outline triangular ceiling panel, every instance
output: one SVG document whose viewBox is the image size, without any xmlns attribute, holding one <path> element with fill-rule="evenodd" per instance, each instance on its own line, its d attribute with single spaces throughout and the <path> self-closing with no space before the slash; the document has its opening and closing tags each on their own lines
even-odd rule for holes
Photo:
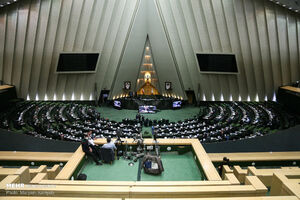
<svg viewBox="0 0 300 200">
<path fill-rule="evenodd" d="M 139 89 L 140 85 L 137 84 L 137 77 L 140 77 L 141 62 L 143 62 L 145 44 L 151 44 L 151 60 L 155 65 L 155 71 L 157 78 L 156 86 L 159 90 L 161 94 L 166 94 L 165 87 L 165 82 L 172 82 L 172 94 L 178 97 L 186 98 L 181 81 L 180 75 L 176 68 L 175 62 L 173 59 L 171 51 L 161 19 L 156 5 L 154 0 L 141 0 L 139 3 L 139 7 L 136 14 L 134 22 L 127 41 L 121 60 L 120 64 L 117 69 L 115 78 L 114 78 L 110 94 L 110 98 L 117 98 L 124 94 L 124 82 L 131 81 L 131 91 L 135 92 Z"/>
<path fill-rule="evenodd" d="M 144 53 L 142 57 L 138 75 L 137 80 L 136 87 L 135 91 L 138 91 L 138 94 L 147 94 L 145 95 L 157 94 L 161 93 L 161 92 L 158 80 L 158 75 L 155 69 L 155 64 L 153 58 L 150 41 L 148 35 L 145 43 L 144 52 Z M 150 93 L 141 89 L 147 85 L 151 85 L 151 89 Z"/>
</svg>

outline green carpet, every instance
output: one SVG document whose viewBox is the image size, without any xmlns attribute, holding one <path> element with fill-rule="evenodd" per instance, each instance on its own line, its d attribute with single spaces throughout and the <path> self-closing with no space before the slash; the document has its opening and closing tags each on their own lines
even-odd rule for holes
<svg viewBox="0 0 300 200">
<path fill-rule="evenodd" d="M 182 155 L 178 155 L 177 152 L 161 152 L 161 157 L 165 171 L 160 175 L 151 175 L 145 174 L 142 169 L 141 176 L 141 181 L 183 181 L 202 180 L 204 175 L 201 174 L 191 152 Z M 131 161 L 120 158 L 120 160 L 115 160 L 112 165 L 108 164 L 104 164 L 100 166 L 95 165 L 95 163 L 89 160 L 84 165 L 81 173 L 85 173 L 87 176 L 87 180 L 120 181 L 137 181 L 138 169 L 138 162 L 135 162 L 133 166 L 129 166 L 128 163 Z"/>
<path fill-rule="evenodd" d="M 203 175 L 201 174 L 197 165 L 194 159 L 193 160 L 193 156 L 192 152 L 190 152 L 180 155 L 178 155 L 176 151 L 171 153 L 162 153 L 161 156 L 164 168 L 164 172 L 160 175 L 156 176 L 147 174 L 142 170 L 141 177 L 141 181 L 194 181 L 198 180 L 198 181 L 203 179 Z"/>
<path fill-rule="evenodd" d="M 165 119 L 169 119 L 170 122 L 176 122 L 180 120 L 182 120 L 193 117 L 199 113 L 199 107 L 189 106 L 185 106 L 184 108 L 176 110 L 171 110 L 173 109 L 167 110 L 161 110 L 161 111 L 154 114 L 142 114 L 144 117 L 153 120 L 158 120 L 163 118 Z M 118 110 L 112 107 L 108 107 L 102 106 L 104 107 L 98 107 L 97 109 L 101 114 L 102 117 L 119 122 L 124 118 L 135 119 L 136 115 L 138 112 L 138 110 L 128 110 L 126 109 Z"/>
<path fill-rule="evenodd" d="M 131 166 L 128 165 L 129 161 L 121 158 L 119 160 L 115 160 L 112 164 L 103 163 L 105 164 L 99 166 L 94 163 L 93 161 L 89 160 L 83 167 L 83 169 L 81 173 L 83 173 L 87 175 L 87 180 L 116 181 L 137 181 L 138 162 L 137 162 L 133 164 L 135 165 Z"/>
</svg>

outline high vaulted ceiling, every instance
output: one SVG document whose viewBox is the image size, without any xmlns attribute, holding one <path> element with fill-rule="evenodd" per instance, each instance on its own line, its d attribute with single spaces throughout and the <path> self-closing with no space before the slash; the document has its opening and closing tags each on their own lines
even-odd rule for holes
<svg viewBox="0 0 300 200">
<path fill-rule="evenodd" d="M 160 87 L 164 93 L 164 82 L 171 81 L 174 95 L 179 96 L 184 96 L 184 90 L 194 90 L 198 100 L 272 100 L 278 87 L 300 79 L 300 15 L 286 8 L 268 0 L 191 0 L 187 1 L 177 0 L 22 0 L 0 9 L 0 79 L 6 83 L 16 85 L 19 96 L 30 99 L 47 100 L 87 100 L 96 98 L 101 89 L 111 90 L 111 97 L 122 94 L 123 80 L 135 83 L 145 43 L 146 36 L 149 35 L 154 61 L 159 75 Z M 96 74 L 57 74 L 56 69 L 59 53 L 66 52 L 100 52 L 100 57 Z M 239 73 L 234 75 L 216 74 L 205 74 L 200 72 L 195 53 L 230 53 L 236 56 Z"/>
</svg>

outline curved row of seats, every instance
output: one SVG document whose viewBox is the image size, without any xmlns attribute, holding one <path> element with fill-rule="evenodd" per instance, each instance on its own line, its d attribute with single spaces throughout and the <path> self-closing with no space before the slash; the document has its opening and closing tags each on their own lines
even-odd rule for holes
<svg viewBox="0 0 300 200">
<path fill-rule="evenodd" d="M 156 134 L 158 138 L 196 138 L 205 143 L 248 138 L 264 135 L 275 130 L 280 129 L 287 128 L 297 123 L 292 116 L 284 111 L 279 104 L 272 102 L 206 102 L 199 107 L 199 114 L 189 119 L 183 121 L 171 122 L 167 119 L 151 120 L 144 117 L 135 119 L 124 118 L 121 122 L 111 121 L 107 119 L 101 118 L 100 113 L 92 106 L 77 103 L 22 101 L 17 104 L 6 112 L 0 114 L 0 127 L 3 128 L 23 132 L 38 137 L 61 140 L 81 141 L 87 132 L 91 130 L 95 137 L 116 137 L 119 128 L 122 133 L 121 137 L 128 138 L 136 137 L 141 130 L 143 126 L 153 126 Z"/>
<path fill-rule="evenodd" d="M 264 135 L 268 133 L 273 132 L 279 129 L 287 128 L 296 124 L 298 122 L 292 116 L 284 111 L 279 104 L 272 102 L 207 102 L 200 110 L 199 115 L 189 119 L 175 123 L 167 123 L 156 125 L 154 129 L 158 138 L 197 138 L 202 142 L 206 143 L 213 142 L 217 142 L 231 140 L 236 140 L 246 138 L 251 138 Z"/>
<path fill-rule="evenodd" d="M 13 109 L 0 116 L 1 122 L 1 128 L 9 129 L 15 131 L 21 131 L 34 136 L 38 137 L 63 140 L 80 141 L 88 131 L 92 130 L 95 136 L 102 137 L 110 136 L 112 137 L 116 136 L 116 131 L 118 128 L 122 128 L 124 133 L 127 137 L 131 137 L 132 134 L 138 133 L 137 125 L 123 124 L 101 118 L 100 117 L 100 113 L 96 111 L 94 107 L 81 104 L 56 102 L 21 102 L 16 105 L 15 109 Z"/>
</svg>

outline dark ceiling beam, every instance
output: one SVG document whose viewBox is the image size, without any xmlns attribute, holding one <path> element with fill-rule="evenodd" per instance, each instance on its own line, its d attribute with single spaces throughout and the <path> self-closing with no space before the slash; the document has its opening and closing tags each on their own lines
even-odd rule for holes
<svg viewBox="0 0 300 200">
<path fill-rule="evenodd" d="M 296 12 L 296 13 L 300 12 L 300 0 L 268 0 L 276 4 L 292 11 Z"/>
</svg>

